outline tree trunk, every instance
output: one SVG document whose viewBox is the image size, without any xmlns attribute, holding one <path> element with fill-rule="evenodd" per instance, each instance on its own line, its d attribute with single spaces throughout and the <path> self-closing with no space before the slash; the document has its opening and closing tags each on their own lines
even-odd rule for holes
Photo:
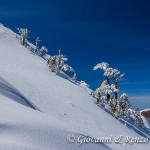
<svg viewBox="0 0 150 150">
<path fill-rule="evenodd" d="M 109 102 L 110 98 L 110 94 L 107 93 L 107 102 Z M 107 83 L 109 86 L 109 79 L 107 75 Z"/>
<path fill-rule="evenodd" d="M 25 39 L 26 38 L 22 37 L 22 45 L 25 45 Z"/>
<path fill-rule="evenodd" d="M 118 95 L 118 93 L 116 92 L 114 92 L 115 96 L 116 105 L 117 105 Z M 117 90 L 117 82 L 115 81 L 115 77 L 114 80 L 115 87 Z"/>
<path fill-rule="evenodd" d="M 37 52 L 38 48 L 38 46 L 36 44 L 35 52 Z"/>
</svg>

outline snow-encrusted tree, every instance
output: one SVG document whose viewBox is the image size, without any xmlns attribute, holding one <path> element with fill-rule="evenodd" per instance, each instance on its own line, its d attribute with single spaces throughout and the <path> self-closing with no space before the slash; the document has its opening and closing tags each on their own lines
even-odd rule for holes
<svg viewBox="0 0 150 150">
<path fill-rule="evenodd" d="M 59 55 L 51 56 L 50 57 L 48 61 L 48 65 L 52 72 L 60 73 L 58 72 L 63 71 L 71 70 L 71 67 L 69 65 L 65 65 L 65 61 L 69 60 L 66 58 L 65 57 L 65 56 L 60 53 L 60 49 L 59 51 Z"/>
<path fill-rule="evenodd" d="M 96 89 L 93 94 L 94 94 L 94 95 L 97 99 L 97 103 L 101 103 L 102 96 L 103 92 L 102 88 L 104 88 L 102 87 L 107 85 L 107 81 L 105 81 L 107 80 L 103 81 L 101 85 L 100 84 L 99 88 Z"/>
<path fill-rule="evenodd" d="M 58 69 L 63 71 L 63 69 L 66 69 L 66 72 L 68 68 L 69 71 L 70 67 L 69 65 L 67 66 L 66 67 L 66 68 L 63 68 L 65 64 L 65 61 L 69 61 L 68 60 L 65 56 L 61 54 L 60 49 L 59 51 L 59 55 L 57 57 L 58 61 L 57 59 L 58 63 Z"/>
<path fill-rule="evenodd" d="M 134 116 L 135 124 L 139 126 L 140 127 L 142 127 L 144 124 L 141 116 L 140 109 L 137 109 L 134 114 Z"/>
<path fill-rule="evenodd" d="M 116 110 L 116 107 L 114 106 L 116 106 L 114 98 L 114 96 L 112 96 L 109 103 L 110 108 L 109 108 L 112 113 L 114 114 Z"/>
<path fill-rule="evenodd" d="M 116 105 L 116 102 L 114 96 L 112 96 L 110 101 L 109 104 L 109 109 L 112 113 L 115 118 L 118 119 L 121 117 L 121 110 L 120 105 L 118 100 Z"/>
<path fill-rule="evenodd" d="M 61 69 L 61 71 L 67 71 L 72 72 L 72 79 L 75 80 L 76 80 L 76 74 L 73 68 L 67 64 L 64 64 Z"/>
<path fill-rule="evenodd" d="M 72 79 L 75 80 L 76 78 L 76 74 L 73 68 L 67 64 L 64 63 L 68 60 L 64 55 L 63 56 L 60 52 L 60 49 L 59 51 L 59 55 L 51 56 L 50 57 L 47 62 L 48 65 L 51 71 L 56 73 L 60 73 L 60 71 L 64 71 L 62 72 L 67 71 L 72 72 Z"/>
<path fill-rule="evenodd" d="M 28 33 L 29 35 L 29 30 L 27 29 L 21 28 L 17 28 L 18 32 L 21 36 L 20 37 L 21 44 L 27 46 L 27 39 L 29 38 Z"/>
<path fill-rule="evenodd" d="M 56 55 L 54 56 L 50 56 L 49 60 L 48 61 L 48 65 L 51 71 L 54 72 L 58 73 L 58 67 L 57 56 Z"/>
<path fill-rule="evenodd" d="M 120 105 L 118 100 L 116 105 L 116 102 L 115 104 L 115 108 L 114 106 L 115 111 L 114 114 L 113 114 L 116 119 L 120 119 L 121 117 L 121 110 Z"/>
<path fill-rule="evenodd" d="M 113 93 L 112 92 L 111 87 L 107 84 L 107 80 L 104 80 L 100 86 L 99 88 L 98 88 L 92 93 L 95 98 L 97 98 L 97 101 L 98 105 L 102 106 L 100 107 L 105 107 L 106 103 L 107 103 L 107 99 L 106 95 L 109 94 Z"/>
<path fill-rule="evenodd" d="M 43 45 L 39 51 L 39 54 L 40 56 L 44 56 L 47 51 L 48 53 L 48 49 L 44 46 Z"/>
<path fill-rule="evenodd" d="M 106 105 L 108 105 L 110 110 L 113 114 L 114 117 L 118 119 L 123 115 L 126 117 L 128 117 L 128 110 L 129 104 L 127 96 L 125 93 L 121 94 L 118 98 L 119 87 L 118 89 L 118 82 L 123 79 L 123 78 L 125 74 L 120 74 L 120 71 L 116 69 L 111 68 L 108 63 L 104 62 L 97 64 L 94 68 L 94 70 L 101 69 L 104 71 L 104 76 L 106 76 L 106 80 L 102 82 L 101 86 L 100 87 L 96 89 L 96 91 L 91 94 L 94 95 L 95 93 L 97 100 L 97 102 L 101 104 L 102 102 L 102 96 L 106 96 L 104 94 L 108 95 L 107 96 L 107 101 Z M 111 84 L 110 79 L 113 79 L 114 84 Z M 112 91 L 114 94 L 114 96 L 111 95 Z M 109 97 L 112 96 L 111 98 Z"/>
<path fill-rule="evenodd" d="M 112 78 L 113 77 L 114 84 L 111 85 L 111 88 L 114 93 L 113 101 L 113 105 L 111 104 L 110 103 L 110 108 L 113 109 L 113 114 L 115 118 L 119 119 L 122 116 L 120 115 L 125 115 L 123 116 L 128 117 L 128 98 L 126 94 L 124 93 L 119 96 L 119 99 L 118 97 L 118 93 L 119 91 L 118 86 L 118 82 L 123 78 L 124 74 L 119 75 L 120 73 L 121 72 L 116 69 L 113 69 L 112 73 L 113 72 Z"/>
<path fill-rule="evenodd" d="M 75 71 L 73 72 L 72 73 L 72 79 L 75 80 L 77 79 Z"/>
<path fill-rule="evenodd" d="M 105 62 L 103 62 L 98 64 L 92 69 L 95 70 L 100 69 L 104 71 L 104 76 L 106 76 L 107 84 L 108 85 L 110 85 L 110 78 L 112 78 L 113 73 L 113 69 L 111 68 L 109 68 L 109 64 Z M 110 99 L 110 95 L 111 94 L 107 93 L 107 101 L 111 100 Z"/>
<path fill-rule="evenodd" d="M 121 111 L 121 115 L 122 115 L 127 118 L 129 117 L 129 109 L 130 105 L 127 94 L 125 93 L 124 93 L 120 95 L 118 99 L 120 105 Z"/>
<path fill-rule="evenodd" d="M 39 42 L 43 40 L 38 39 L 40 38 L 38 36 L 36 39 L 36 44 L 35 51 L 36 53 L 39 49 Z"/>
</svg>

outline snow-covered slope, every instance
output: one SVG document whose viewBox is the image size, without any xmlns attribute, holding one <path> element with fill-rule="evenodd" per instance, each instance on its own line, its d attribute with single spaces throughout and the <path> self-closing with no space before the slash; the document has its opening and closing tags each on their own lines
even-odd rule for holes
<svg viewBox="0 0 150 150">
<path fill-rule="evenodd" d="M 125 136 L 139 137 L 141 136 L 123 125 L 106 112 L 101 109 L 94 103 L 95 99 L 90 96 L 86 89 L 73 83 L 66 79 L 52 73 L 48 68 L 45 60 L 42 58 L 31 52 L 20 44 L 14 32 L 0 24 L 0 149 L 5 150 L 9 149 L 14 150 L 28 150 L 32 149 L 34 150 L 38 149 L 49 150 L 67 150 L 82 149 L 86 150 L 109 149 L 119 150 L 130 149 L 142 149 L 146 150 L 150 149 L 150 144 L 135 144 L 131 145 L 127 144 L 116 144 L 113 142 L 110 144 L 85 144 L 79 147 L 76 142 L 70 145 L 66 140 L 68 135 L 72 134 L 76 136 L 83 135 L 93 137 L 116 137 L 121 135 Z"/>
</svg>

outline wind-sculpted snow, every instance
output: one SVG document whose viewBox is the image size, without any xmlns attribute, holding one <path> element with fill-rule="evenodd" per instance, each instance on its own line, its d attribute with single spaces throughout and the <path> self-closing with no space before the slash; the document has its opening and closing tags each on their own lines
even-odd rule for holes
<svg viewBox="0 0 150 150">
<path fill-rule="evenodd" d="M 11 99 L 12 100 L 16 101 L 17 102 L 33 109 L 37 110 L 39 109 L 35 107 L 37 106 L 35 106 L 24 96 L 16 89 L 5 80 L 4 79 L 0 77 L 0 94 L 1 94 Z"/>
<path fill-rule="evenodd" d="M 72 134 L 76 136 L 83 135 L 90 137 L 108 137 L 112 135 L 113 137 L 124 136 L 141 137 L 141 136 L 123 125 L 109 114 L 100 108 L 95 104 L 96 100 L 89 94 L 90 90 L 86 85 L 82 85 L 78 82 L 71 81 L 69 77 L 64 74 L 57 75 L 49 70 L 46 61 L 25 47 L 21 45 L 14 32 L 0 25 L 0 99 L 0 150 L 67 150 L 76 150 L 80 149 L 87 150 L 103 150 L 107 149 L 120 150 L 139 150 L 143 149 L 146 150 L 150 149 L 150 144 L 132 144 L 134 145 L 126 144 L 117 144 L 113 142 L 110 144 L 105 143 L 99 144 L 91 143 L 93 144 L 84 144 L 79 147 L 77 143 L 70 144 L 66 141 L 67 135 Z M 42 111 L 34 110 L 38 108 Z M 32 50 L 34 47 L 31 43 Z"/>
<path fill-rule="evenodd" d="M 73 132 L 65 129 L 69 127 L 70 126 L 66 126 L 64 123 L 50 115 L 47 115 L 38 111 L 34 111 L 33 109 L 30 109 L 12 101 L 12 102 L 7 98 L 0 96 L 0 111 L 1 115 L 0 128 L 0 150 L 59 150 L 57 149 L 64 150 L 74 150 L 78 149 L 85 150 L 89 150 L 93 149 L 94 150 L 101 149 L 106 150 L 110 150 L 110 148 L 109 147 L 102 143 L 93 145 L 94 144 L 90 144 L 83 146 L 85 147 L 79 147 L 77 143 L 71 144 L 70 145 L 67 141 L 67 136 L 71 134 L 73 134 L 77 137 L 82 134 L 73 133 Z"/>
</svg>

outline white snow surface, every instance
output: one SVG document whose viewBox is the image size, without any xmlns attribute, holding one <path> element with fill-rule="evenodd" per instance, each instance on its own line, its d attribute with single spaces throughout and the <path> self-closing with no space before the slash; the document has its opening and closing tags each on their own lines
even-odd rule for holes
<svg viewBox="0 0 150 150">
<path fill-rule="evenodd" d="M 80 149 L 87 150 L 101 150 L 105 149 L 122 150 L 150 150 L 150 144 L 136 144 L 131 145 L 122 143 L 123 144 L 116 144 L 113 142 L 110 144 L 83 144 L 82 146 L 78 146 L 77 142 L 71 144 L 67 142 L 67 135 L 73 134 L 76 138 L 80 135 L 83 135 L 91 137 L 112 137 L 114 138 L 121 135 L 124 137 L 128 136 L 137 137 L 141 137 L 137 133 L 123 125 L 109 114 L 100 108 L 95 103 L 95 99 L 82 87 L 73 83 L 72 82 L 53 73 L 49 70 L 45 60 L 37 55 L 32 53 L 26 48 L 22 46 L 16 37 L 16 33 L 0 24 L 0 150 L 76 150 Z"/>
</svg>

